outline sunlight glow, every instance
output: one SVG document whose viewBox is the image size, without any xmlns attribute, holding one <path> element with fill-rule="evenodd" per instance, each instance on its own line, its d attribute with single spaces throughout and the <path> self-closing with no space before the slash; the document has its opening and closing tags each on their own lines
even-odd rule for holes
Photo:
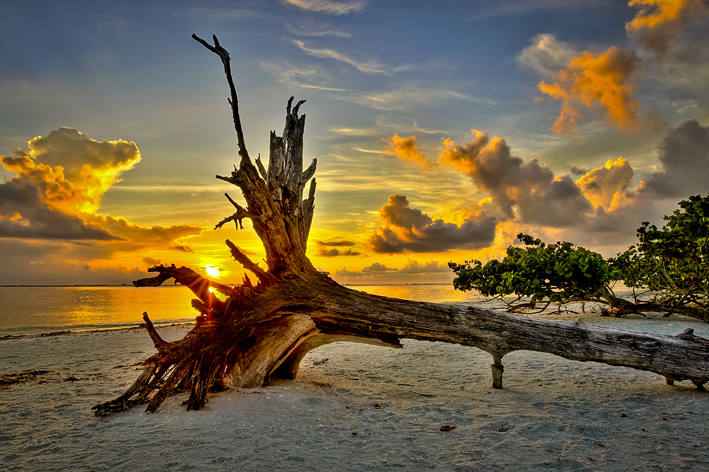
<svg viewBox="0 0 709 472">
<path fill-rule="evenodd" d="M 212 264 L 207 264 L 205 268 L 207 274 L 213 277 L 218 277 L 220 276 L 220 272 L 217 266 L 216 266 Z"/>
</svg>

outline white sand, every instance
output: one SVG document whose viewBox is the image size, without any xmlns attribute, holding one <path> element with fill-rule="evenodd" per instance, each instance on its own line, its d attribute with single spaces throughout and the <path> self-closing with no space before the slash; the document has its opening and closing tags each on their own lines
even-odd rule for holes
<svg viewBox="0 0 709 472">
<path fill-rule="evenodd" d="M 185 396 L 171 397 L 156 414 L 145 414 L 142 407 L 107 418 L 94 418 L 91 406 L 121 394 L 139 373 L 139 366 L 131 366 L 154 352 L 149 337 L 143 330 L 119 331 L 0 341 L 0 375 L 29 369 L 56 371 L 43 382 L 27 382 L 0 389 L 0 469 L 15 470 L 389 470 L 533 470 L 597 471 L 709 470 L 708 430 L 709 394 L 697 392 L 688 381 L 669 388 L 656 374 L 592 363 L 574 362 L 543 354 L 518 352 L 505 356 L 504 390 L 491 390 L 490 356 L 475 348 L 404 340 L 404 349 L 397 350 L 343 342 L 319 348 L 305 357 L 298 380 L 264 388 L 226 392 L 212 396 L 204 411 L 187 413 L 181 403 Z M 690 326 L 706 337 L 709 326 L 684 319 L 658 320 L 611 320 L 589 315 L 583 321 L 622 328 L 675 334 Z M 187 328 L 163 328 L 162 335 L 171 340 L 182 336 Z M 452 431 L 442 432 L 440 426 L 456 426 Z M 78 381 L 63 381 L 73 375 Z"/>
</svg>

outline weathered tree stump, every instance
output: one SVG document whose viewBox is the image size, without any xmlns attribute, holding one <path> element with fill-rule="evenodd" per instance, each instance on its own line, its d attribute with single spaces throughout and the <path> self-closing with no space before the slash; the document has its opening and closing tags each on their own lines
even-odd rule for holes
<svg viewBox="0 0 709 472">
<path fill-rule="evenodd" d="M 304 354 L 318 346 L 337 341 L 355 341 L 400 348 L 400 338 L 447 342 L 477 347 L 492 355 L 493 388 L 502 388 L 502 356 L 517 349 L 551 353 L 568 359 L 600 362 L 655 372 L 673 380 L 691 379 L 700 389 L 709 378 L 709 342 L 688 330 L 676 337 L 632 333 L 591 327 L 579 322 L 554 322 L 493 312 L 470 306 L 416 302 L 372 295 L 343 287 L 315 268 L 305 253 L 314 210 L 316 160 L 303 172 L 303 140 L 305 117 L 297 115 L 303 100 L 292 107 L 293 97 L 287 103 L 285 128 L 282 137 L 271 132 L 268 171 L 258 158 L 253 163 L 246 149 L 238 108 L 237 96 L 231 74 L 229 54 L 214 37 L 213 46 L 193 34 L 193 38 L 221 58 L 231 93 L 231 105 L 241 160 L 229 176 L 216 176 L 240 188 L 247 205 L 242 207 L 227 195 L 236 212 L 219 223 L 216 228 L 233 221 L 239 230 L 243 219 L 248 218 L 265 247 L 267 268 L 261 268 L 229 240 L 225 241 L 235 260 L 257 277 L 255 286 L 247 276 L 242 286 L 230 287 L 206 279 L 187 267 L 159 266 L 149 269 L 158 276 L 133 282 L 137 286 L 157 286 L 171 278 L 190 288 L 197 297 L 192 303 L 201 313 L 194 328 L 183 339 L 172 342 L 163 341 L 145 313 L 145 326 L 158 352 L 145 361 L 145 370 L 122 396 L 94 407 L 98 416 L 119 412 L 138 404 L 147 404 L 147 411 L 154 412 L 169 395 L 188 390 L 187 410 L 199 410 L 206 404 L 208 391 L 225 387 L 253 387 L 268 384 L 272 378 L 294 378 Z M 211 293 L 210 288 L 226 296 L 226 302 Z M 303 198 L 305 186 L 310 182 L 307 198 Z"/>
</svg>

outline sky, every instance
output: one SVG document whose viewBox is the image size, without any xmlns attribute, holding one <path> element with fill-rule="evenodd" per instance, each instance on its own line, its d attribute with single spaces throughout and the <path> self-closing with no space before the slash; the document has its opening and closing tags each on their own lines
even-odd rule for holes
<svg viewBox="0 0 709 472">
<path fill-rule="evenodd" d="M 230 55 L 249 154 L 267 160 L 269 130 L 283 131 L 287 98 L 306 99 L 305 160 L 318 159 L 316 209 L 307 252 L 314 264 L 340 282 L 354 284 L 451 282 L 453 275 L 446 262 L 501 257 L 520 231 L 550 242 L 567 240 L 611 257 L 633 243 L 642 220 L 659 225 L 684 197 L 709 193 L 709 3 L 701 0 L 500 0 L 496 1 L 296 0 L 170 1 L 28 1 L 0 3 L 0 284 L 129 284 L 157 264 L 187 265 L 224 283 L 239 283 L 244 273 L 223 242 L 230 239 L 258 262 L 266 254 L 246 220 L 242 231 L 229 225 L 215 231 L 213 226 L 234 211 L 224 192 L 241 202 L 239 189 L 214 177 L 229 174 L 238 157 L 225 77 L 219 59 L 191 38 L 193 33 L 209 40 L 214 33 Z"/>
</svg>

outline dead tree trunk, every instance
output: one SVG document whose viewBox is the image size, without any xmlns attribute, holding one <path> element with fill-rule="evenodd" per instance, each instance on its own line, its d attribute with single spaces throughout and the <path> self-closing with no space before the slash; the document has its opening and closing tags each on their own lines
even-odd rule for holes
<svg viewBox="0 0 709 472">
<path fill-rule="evenodd" d="M 171 343 L 162 340 L 145 313 L 145 325 L 158 352 L 145 361 L 145 370 L 122 396 L 94 407 L 98 416 L 119 412 L 131 406 L 147 403 L 147 411 L 154 412 L 169 395 L 181 391 L 190 391 L 187 410 L 201 409 L 206 403 L 208 390 L 225 386 L 252 387 L 267 384 L 271 378 L 295 378 L 301 358 L 311 349 L 332 342 L 345 340 L 399 347 L 401 338 L 448 342 L 477 347 L 492 355 L 493 388 L 502 387 L 503 355 L 516 350 L 531 350 L 555 354 L 573 360 L 601 362 L 660 373 L 670 381 L 690 379 L 700 388 L 709 380 L 709 342 L 687 331 L 677 336 L 656 336 L 593 328 L 578 322 L 551 322 L 461 306 L 408 301 L 378 296 L 345 288 L 314 268 L 305 252 L 314 209 L 316 160 L 303 172 L 302 163 L 305 116 L 297 116 L 302 100 L 292 107 L 293 97 L 288 101 L 283 137 L 271 132 L 268 171 L 257 158 L 253 164 L 245 146 L 228 52 L 220 46 L 215 36 L 213 46 L 193 34 L 193 38 L 222 59 L 231 93 L 230 97 L 241 160 L 230 176 L 218 177 L 239 187 L 247 204 L 243 207 L 227 196 L 236 212 L 218 224 L 217 228 L 232 220 L 238 228 L 246 217 L 265 246 L 267 267 L 262 269 L 229 240 L 225 241 L 234 259 L 258 278 L 255 286 L 246 276 L 243 285 L 232 288 L 210 281 L 190 269 L 161 266 L 151 268 L 157 277 L 135 281 L 135 286 L 155 286 L 171 278 L 189 287 L 197 297 L 192 303 L 201 313 L 194 328 L 182 339 Z M 224 302 L 209 291 L 210 286 L 227 297 Z M 307 197 L 303 198 L 304 187 L 310 181 Z"/>
</svg>

